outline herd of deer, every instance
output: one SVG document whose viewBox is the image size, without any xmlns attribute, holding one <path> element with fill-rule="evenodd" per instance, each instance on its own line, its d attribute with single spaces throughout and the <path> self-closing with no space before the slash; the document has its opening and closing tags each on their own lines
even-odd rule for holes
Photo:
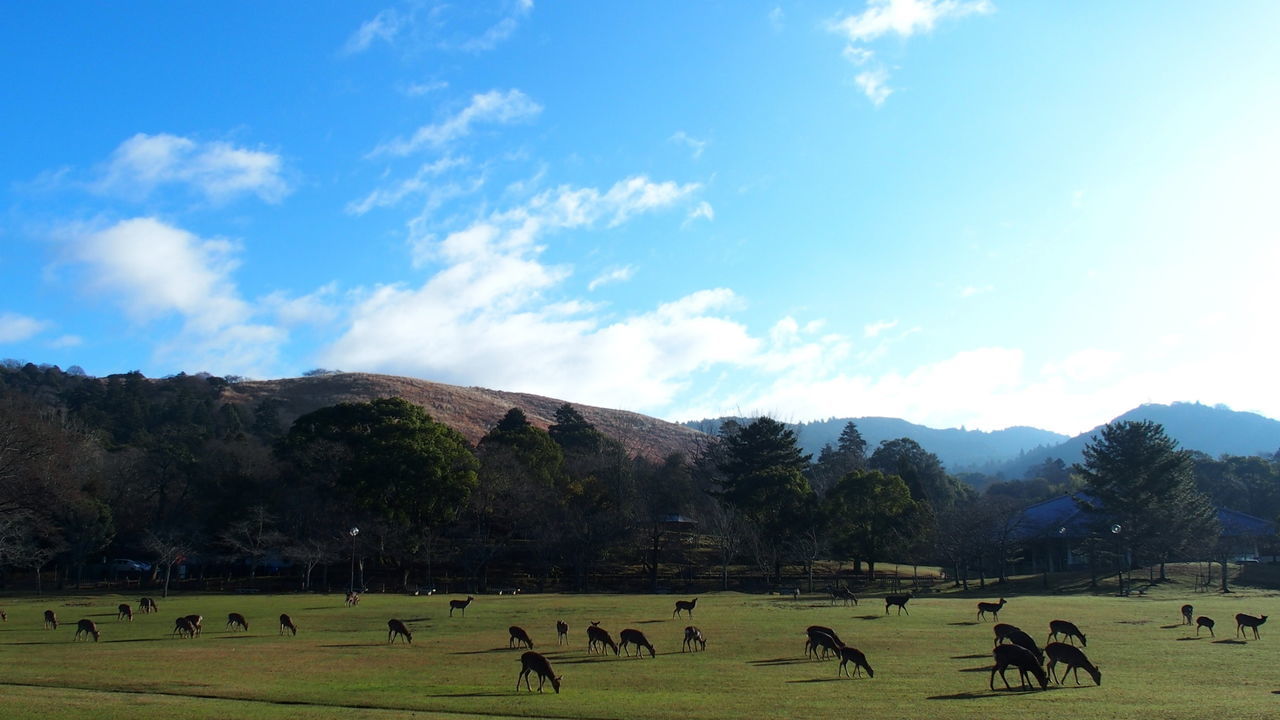
<svg viewBox="0 0 1280 720">
<path fill-rule="evenodd" d="M 1252 629 L 1254 639 L 1260 639 L 1258 627 L 1266 622 L 1268 615 L 1254 616 L 1239 612 L 1235 617 L 1237 628 L 1236 637 L 1246 637 L 1245 628 Z M 1210 632 L 1212 637 L 1216 637 L 1214 631 L 1215 621 L 1211 618 L 1202 615 L 1195 618 L 1196 635 L 1199 636 L 1201 628 L 1207 628 Z M 1194 609 L 1192 605 L 1186 604 L 1181 607 L 1182 624 L 1191 625 Z"/>
</svg>

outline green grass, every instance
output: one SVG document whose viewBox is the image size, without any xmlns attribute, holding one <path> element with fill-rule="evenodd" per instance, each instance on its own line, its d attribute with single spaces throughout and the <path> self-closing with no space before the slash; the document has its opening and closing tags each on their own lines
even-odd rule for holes
<svg viewBox="0 0 1280 720">
<path fill-rule="evenodd" d="M 674 597 L 619 595 L 479 596 L 464 616 L 449 618 L 447 597 L 366 596 L 358 608 L 345 608 L 341 596 L 178 596 L 160 601 L 161 613 L 117 623 L 114 606 L 137 597 L 100 596 L 3 599 L 10 620 L 0 626 L 0 717 L 85 718 L 343 718 L 348 720 L 477 716 L 605 719 L 656 718 L 829 717 L 833 713 L 870 718 L 1028 718 L 1051 712 L 1063 717 L 1270 718 L 1280 710 L 1280 678 L 1274 671 L 1280 626 L 1263 625 L 1261 641 L 1233 642 L 1234 613 L 1271 614 L 1280 607 L 1276 593 L 1244 590 L 1231 596 L 1189 593 L 1167 584 L 1141 597 L 1004 595 L 1010 600 L 999 619 L 1020 626 L 1042 642 L 1050 619 L 1072 619 L 1089 635 L 1087 654 L 1104 672 L 1101 688 L 1081 673 L 1083 685 L 1032 693 L 988 690 L 992 622 L 975 622 L 975 597 L 925 596 L 911 600 L 908 615 L 883 615 L 883 602 L 867 597 L 859 607 L 832 606 L 824 599 L 718 593 L 701 596 L 693 623 L 702 628 L 709 642 L 706 653 L 681 654 L 682 629 L 691 621 L 671 618 Z M 831 626 L 868 656 L 875 678 L 837 679 L 837 663 L 803 658 L 804 628 L 812 623 Z M 509 624 L 524 626 L 564 679 L 561 695 L 514 692 L 520 651 L 507 649 Z M 658 649 L 657 659 L 587 656 L 585 626 L 597 619 L 616 636 L 625 626 L 642 629 Z M 1218 621 L 1217 642 L 1178 625 L 1178 607 L 1186 601 Z M 192 641 L 169 637 L 175 616 L 203 613 L 206 632 Z M 415 633 L 413 645 L 386 645 L 386 619 L 403 618 Z M 102 642 L 72 642 L 76 619 L 93 618 L 102 630 Z M 247 615 L 252 631 L 234 633 L 222 629 L 229 610 Z M 297 638 L 277 635 L 276 617 L 288 612 L 300 626 Z M 570 623 L 571 646 L 557 649 L 554 626 L 559 617 Z M 42 630 L 42 610 L 54 608 L 63 624 L 57 631 Z"/>
</svg>

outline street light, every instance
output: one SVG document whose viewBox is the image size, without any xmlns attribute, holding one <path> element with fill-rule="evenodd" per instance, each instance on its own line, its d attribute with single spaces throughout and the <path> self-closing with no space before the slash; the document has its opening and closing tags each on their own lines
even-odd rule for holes
<svg viewBox="0 0 1280 720">
<path fill-rule="evenodd" d="M 359 533 L 359 528 L 352 526 L 348 532 L 352 539 L 352 548 L 350 572 L 349 592 L 354 592 L 354 574 L 355 566 L 356 544 L 356 539 Z"/>
<path fill-rule="evenodd" d="M 1126 583 L 1125 574 L 1126 559 L 1122 544 L 1121 535 L 1123 528 L 1121 524 L 1113 524 L 1110 528 L 1110 532 L 1115 536 L 1116 540 L 1117 570 L 1117 577 L 1119 588 L 1119 594 L 1125 596 L 1129 596 L 1129 590 Z"/>
</svg>

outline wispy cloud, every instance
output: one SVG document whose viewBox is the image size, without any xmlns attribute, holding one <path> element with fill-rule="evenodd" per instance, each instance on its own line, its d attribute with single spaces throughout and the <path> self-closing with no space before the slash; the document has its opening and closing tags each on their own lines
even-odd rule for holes
<svg viewBox="0 0 1280 720">
<path fill-rule="evenodd" d="M 370 156 L 387 155 L 404 156 L 428 147 L 437 148 L 469 135 L 474 125 L 480 123 L 509 124 L 533 118 L 542 112 L 542 107 L 518 89 L 504 91 L 494 90 L 484 93 L 473 95 L 466 107 L 438 123 L 422 126 L 409 138 L 399 138 L 380 145 L 370 152 Z"/>
<path fill-rule="evenodd" d="M 771 26 L 774 30 L 779 32 L 784 29 L 785 21 L 785 13 L 780 6 L 774 6 L 767 15 Z"/>
<path fill-rule="evenodd" d="M 960 291 L 960 298 L 970 298 L 976 296 L 992 292 L 996 289 L 993 285 L 987 284 L 989 285 L 977 286 L 965 286 Z"/>
<path fill-rule="evenodd" d="M 679 130 L 668 139 L 672 142 L 684 145 L 690 149 L 694 159 L 699 159 L 709 142 L 696 138 L 689 135 L 684 130 Z"/>
<path fill-rule="evenodd" d="M 0 343 L 14 343 L 28 340 L 37 335 L 50 325 L 46 322 L 24 315 L 12 312 L 0 312 Z"/>
<path fill-rule="evenodd" d="M 843 52 L 845 58 L 855 65 L 860 67 L 872 62 L 875 53 L 865 46 L 887 36 L 895 36 L 903 40 L 920 33 L 930 33 L 941 20 L 993 13 L 996 7 L 988 0 L 869 0 L 865 8 L 861 13 L 841 15 L 827 23 L 829 31 L 845 37 L 847 44 Z M 854 82 L 875 106 L 880 107 L 893 91 L 888 82 L 890 77 L 887 67 L 880 65 L 858 73 Z"/>
<path fill-rule="evenodd" d="M 344 55 L 359 54 L 379 43 L 409 51 L 428 49 L 449 51 L 480 52 L 491 50 L 513 35 L 522 21 L 530 15 L 534 6 L 533 0 L 507 0 L 494 7 L 477 3 L 456 3 L 415 1 L 382 10 L 351 34 L 341 50 Z"/>
<path fill-rule="evenodd" d="M 376 189 L 362 199 L 347 204 L 346 211 L 353 215 L 362 215 L 375 208 L 394 206 L 409 196 L 429 193 L 432 189 L 441 189 L 433 180 L 452 169 L 469 165 L 469 160 L 464 157 L 447 156 L 431 162 L 422 164 L 413 176 L 400 180 L 388 187 Z"/>
<path fill-rule="evenodd" d="M 413 97 L 418 97 L 442 90 L 446 89 L 450 86 L 447 81 L 430 81 L 419 83 L 410 83 L 403 86 L 402 91 L 406 96 Z"/>
<path fill-rule="evenodd" d="M 625 282 L 631 279 L 634 273 L 634 269 L 631 265 L 607 270 L 592 280 L 587 287 L 588 291 L 595 291 L 596 289 L 605 285 L 621 282 Z"/>
<path fill-rule="evenodd" d="M 366 50 L 378 41 L 384 42 L 389 44 L 393 42 L 411 20 L 411 16 L 394 8 L 387 8 L 379 12 L 372 18 L 361 25 L 348 39 L 342 50 L 347 54 L 357 54 Z"/>
<path fill-rule="evenodd" d="M 140 133 L 126 140 L 115 150 L 91 188 L 100 193 L 142 199 L 162 185 L 184 185 L 203 195 L 211 202 L 222 202 L 242 194 L 253 194 L 270 203 L 279 202 L 290 190 L 282 175 L 282 160 L 278 154 L 235 146 L 226 142 L 201 142 L 184 137 L 167 134 L 151 135 Z"/>
<path fill-rule="evenodd" d="M 863 334 L 865 338 L 875 338 L 885 331 L 892 329 L 898 325 L 900 321 L 896 320 L 883 320 L 865 325 L 863 329 Z"/>
</svg>

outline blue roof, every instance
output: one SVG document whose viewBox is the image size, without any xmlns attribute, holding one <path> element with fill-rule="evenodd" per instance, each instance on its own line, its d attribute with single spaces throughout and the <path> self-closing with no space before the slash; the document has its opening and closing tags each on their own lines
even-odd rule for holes
<svg viewBox="0 0 1280 720">
<path fill-rule="evenodd" d="M 1032 505 L 1023 509 L 1017 534 L 1023 540 L 1054 537 L 1077 538 L 1087 537 L 1092 531 L 1095 520 L 1080 508 L 1077 498 L 1088 502 L 1091 498 L 1088 494 L 1081 493 L 1076 495 L 1065 495 Z M 1218 516 L 1222 530 L 1221 537 L 1267 536 L 1276 534 L 1276 523 L 1241 512 L 1225 508 L 1217 508 Z"/>
</svg>

